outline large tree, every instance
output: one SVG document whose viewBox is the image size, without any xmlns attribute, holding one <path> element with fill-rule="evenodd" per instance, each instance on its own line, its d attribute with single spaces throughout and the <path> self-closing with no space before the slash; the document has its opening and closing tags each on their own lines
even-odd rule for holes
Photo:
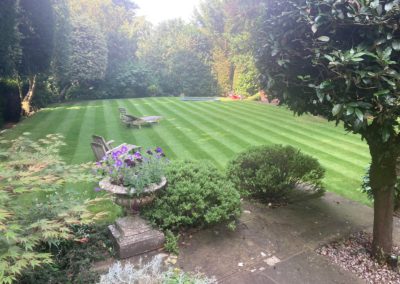
<svg viewBox="0 0 400 284">
<path fill-rule="evenodd" d="M 70 81 L 75 84 L 87 84 L 104 78 L 107 66 L 107 56 L 108 52 L 106 39 L 96 22 L 84 17 L 77 17 L 72 20 L 72 29 L 70 41 L 70 55 L 68 61 L 68 77 Z"/>
<path fill-rule="evenodd" d="M 55 85 L 56 89 L 54 90 L 59 96 L 61 101 L 65 99 L 65 96 L 71 84 L 69 76 L 69 61 L 71 54 L 71 36 L 72 30 L 71 15 L 67 0 L 52 0 L 54 12 L 55 33 L 54 36 L 54 47 L 53 58 L 51 64 L 51 70 L 53 78 L 56 84 Z"/>
<path fill-rule="evenodd" d="M 398 1 L 380 0 L 357 0 L 345 1 L 323 0 L 284 0 L 278 1 L 266 0 L 259 10 L 263 12 L 259 19 L 258 28 L 254 38 L 258 67 L 264 76 L 264 83 L 270 94 L 278 97 L 298 114 L 307 113 L 322 115 L 331 120 L 342 122 L 347 130 L 360 134 L 368 143 L 372 160 L 370 175 L 370 181 L 374 197 L 373 254 L 380 259 L 384 256 L 390 254 L 392 249 L 393 210 L 394 187 L 396 183 L 396 163 L 400 149 L 399 119 L 400 111 L 400 30 L 399 26 L 400 12 Z"/>
<path fill-rule="evenodd" d="M 20 44 L 22 52 L 21 61 L 19 68 L 19 75 L 23 78 L 27 78 L 29 85 L 28 91 L 22 99 L 22 108 L 25 114 L 29 114 L 31 111 L 31 102 L 35 92 L 37 75 L 48 71 L 50 64 L 53 50 L 54 20 L 52 6 L 50 0 L 19 0 L 19 22 L 18 26 L 21 37 Z"/>
<path fill-rule="evenodd" d="M 20 55 L 20 48 L 19 44 L 20 36 L 17 26 L 18 23 L 17 18 L 17 2 L 14 0 L 5 0 L 0 2 L 0 77 L 11 76 L 15 74 L 16 68 L 16 63 L 18 62 Z"/>
<path fill-rule="evenodd" d="M 218 81 L 221 92 L 226 94 L 231 91 L 246 95 L 254 94 L 258 88 L 256 79 L 257 75 L 257 71 L 254 65 L 254 59 L 249 49 L 248 40 L 254 19 L 258 12 L 257 8 L 260 0 L 203 0 L 194 13 L 194 22 L 201 32 L 208 38 L 211 43 L 212 49 L 212 65 L 214 73 Z"/>
<path fill-rule="evenodd" d="M 186 24 L 180 20 L 170 20 L 160 24 L 147 35 L 139 44 L 138 57 L 154 74 L 161 90 L 164 95 L 178 95 L 182 93 L 191 96 L 211 96 L 216 95 L 216 83 L 213 78 L 210 63 L 210 46 L 208 40 L 200 33 L 196 27 L 190 24 Z"/>
</svg>

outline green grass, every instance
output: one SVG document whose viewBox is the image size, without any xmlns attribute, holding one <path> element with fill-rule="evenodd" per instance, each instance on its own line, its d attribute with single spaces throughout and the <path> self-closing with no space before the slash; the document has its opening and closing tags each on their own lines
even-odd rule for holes
<svg viewBox="0 0 400 284">
<path fill-rule="evenodd" d="M 253 145 L 272 144 L 276 143 L 290 145 L 300 148 L 303 152 L 316 157 L 327 170 L 325 181 L 327 190 L 369 205 L 366 196 L 359 191 L 361 178 L 370 159 L 367 145 L 356 135 L 346 133 L 341 126 L 337 127 L 332 123 L 318 117 L 306 116 L 296 117 L 288 109 L 252 102 L 183 102 L 176 98 L 147 98 L 145 99 L 127 99 L 90 101 L 53 106 L 42 110 L 32 117 L 27 119 L 5 134 L 6 138 L 16 137 L 24 132 L 31 132 L 34 139 L 42 137 L 50 133 L 60 133 L 64 135 L 68 145 L 62 149 L 62 156 L 70 163 L 93 161 L 93 155 L 89 145 L 92 134 L 97 134 L 116 141 L 115 145 L 125 142 L 146 147 L 159 146 L 163 148 L 170 159 L 207 159 L 221 168 L 237 153 Z M 137 115 L 160 115 L 165 118 L 160 124 L 140 129 L 127 128 L 119 122 L 118 107 L 126 107 L 129 113 Z M 89 197 L 94 194 L 90 188 L 86 192 Z"/>
</svg>

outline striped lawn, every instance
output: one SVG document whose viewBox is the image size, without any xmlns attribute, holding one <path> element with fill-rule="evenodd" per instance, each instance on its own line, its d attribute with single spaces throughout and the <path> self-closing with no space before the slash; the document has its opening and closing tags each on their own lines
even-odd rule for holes
<svg viewBox="0 0 400 284">
<path fill-rule="evenodd" d="M 322 118 L 309 116 L 296 117 L 285 108 L 266 105 L 254 102 L 183 102 L 176 98 L 146 98 L 138 99 L 100 100 L 58 105 L 44 109 L 32 117 L 27 119 L 5 134 L 6 138 L 16 137 L 24 132 L 31 132 L 34 139 L 43 137 L 51 132 L 64 134 L 67 145 L 61 152 L 68 163 L 79 163 L 93 160 L 93 155 L 89 146 L 92 134 L 98 134 L 114 140 L 116 144 L 125 142 L 145 147 L 160 146 L 164 149 L 170 159 L 206 159 L 221 168 L 237 153 L 253 145 L 276 144 L 292 145 L 317 158 L 327 170 L 325 181 L 327 190 L 335 192 L 348 198 L 368 204 L 367 198 L 359 191 L 361 178 L 370 159 L 367 145 L 356 135 L 346 133 L 342 127 L 336 127 Z M 130 113 L 140 116 L 153 115 L 160 115 L 165 118 L 160 124 L 140 129 L 127 128 L 119 122 L 118 107 L 126 107 Z"/>
</svg>

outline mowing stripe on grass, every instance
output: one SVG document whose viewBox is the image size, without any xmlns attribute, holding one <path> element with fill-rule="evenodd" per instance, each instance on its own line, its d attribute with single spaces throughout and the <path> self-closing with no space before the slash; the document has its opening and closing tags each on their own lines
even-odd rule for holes
<svg viewBox="0 0 400 284">
<path fill-rule="evenodd" d="M 64 134 L 64 140 L 67 146 L 60 149 L 60 154 L 67 162 L 71 163 L 76 151 L 79 142 L 78 137 L 80 133 L 82 122 L 84 118 L 87 108 L 89 102 L 84 102 L 79 109 L 74 109 L 68 110 L 74 114 L 69 122 L 64 126 L 65 132 L 60 134 Z"/>
<path fill-rule="evenodd" d="M 154 141 L 158 138 L 156 136 L 152 137 L 152 134 L 154 130 L 149 125 L 145 125 L 140 128 L 135 126 L 127 127 L 126 128 L 132 136 L 135 136 L 135 138 L 139 146 L 141 146 L 145 150 L 153 146 L 157 145 L 158 141 Z M 134 102 L 130 100 L 126 101 L 126 102 L 129 107 L 128 108 L 128 113 L 134 116 L 138 117 L 143 116 L 144 111 L 143 110 L 143 106 L 139 103 L 132 103 Z"/>
<path fill-rule="evenodd" d="M 73 157 L 70 163 L 81 163 L 89 160 L 93 160 L 93 155 L 91 152 L 90 144 L 91 140 L 91 136 L 94 132 L 95 120 L 96 107 L 94 102 L 90 102 L 87 106 L 83 119 L 81 122 L 79 134 L 76 138 L 77 143 Z"/>
<path fill-rule="evenodd" d="M 192 142 L 188 144 L 188 143 L 184 141 L 188 141 L 186 137 L 183 137 L 181 131 L 176 131 L 179 127 L 179 121 L 166 113 L 164 111 L 160 106 L 160 102 L 157 101 L 153 104 L 147 105 L 152 114 L 161 115 L 163 118 L 160 123 L 161 124 L 154 127 L 163 139 L 162 144 L 166 151 L 166 154 L 170 157 L 169 149 L 174 152 L 172 157 L 174 156 L 178 159 L 182 159 L 185 158 L 189 159 L 194 158 L 193 153 L 191 146 Z M 164 101 L 163 104 L 168 103 Z M 179 149 L 179 151 L 176 150 Z"/>
<path fill-rule="evenodd" d="M 185 107 L 181 105 L 174 102 L 176 109 L 181 111 L 182 114 L 187 113 L 188 117 L 187 121 L 191 123 L 196 126 L 196 128 L 203 132 L 206 136 L 202 138 L 199 142 L 203 143 L 207 141 L 216 148 L 215 149 L 219 154 L 219 156 L 223 156 L 227 159 L 233 156 L 236 152 L 232 148 L 240 149 L 237 147 L 228 147 L 228 143 L 233 141 L 228 140 L 225 133 L 222 128 L 217 126 L 212 122 L 206 122 L 210 121 L 203 116 L 199 115 L 197 111 L 190 107 L 190 104 Z"/>
<path fill-rule="evenodd" d="M 150 134 L 149 135 L 150 141 L 154 144 L 146 146 L 150 147 L 154 147 L 156 146 L 161 147 L 166 154 L 170 159 L 178 158 L 179 154 L 174 152 L 173 147 L 171 147 L 169 143 L 172 143 L 177 142 L 174 138 L 173 136 L 169 135 L 170 131 L 164 127 L 160 124 L 154 126 L 151 130 L 146 132 Z M 158 112 L 152 107 L 157 104 L 155 103 L 151 105 L 147 104 L 142 105 L 141 112 L 140 111 L 141 116 L 142 116 L 144 112 L 150 113 L 150 114 L 154 115 L 158 115 Z"/>
<path fill-rule="evenodd" d="M 350 156 L 354 158 L 349 162 L 359 163 L 356 161 L 365 161 L 370 159 L 368 153 L 360 152 L 360 146 L 365 146 L 359 141 L 357 148 L 350 143 L 346 143 L 346 139 L 343 139 L 343 143 L 339 145 L 333 141 L 341 140 L 339 139 L 332 141 L 332 139 L 327 137 L 326 131 L 322 132 L 316 132 L 312 130 L 312 125 L 308 127 L 301 126 L 301 123 L 291 123 L 285 120 L 277 119 L 266 111 L 257 116 L 253 113 L 245 115 L 247 117 L 251 117 L 259 122 L 265 122 L 265 125 L 274 125 L 280 127 L 277 129 L 288 129 L 298 137 L 302 137 L 307 140 L 311 140 L 310 138 L 317 140 L 319 145 L 323 144 L 327 147 L 330 147 L 333 152 L 337 151 L 341 156 L 346 157 Z M 235 113 L 239 114 L 242 112 L 239 110 L 235 110 L 229 109 L 229 113 Z M 305 131 L 299 131 L 296 129 L 302 129 Z"/>
<path fill-rule="evenodd" d="M 211 155 L 208 149 L 204 148 L 208 145 L 201 145 L 197 144 L 197 141 L 202 138 L 194 125 L 187 122 L 185 118 L 180 115 L 167 104 L 160 104 L 158 109 L 161 109 L 165 117 L 171 118 L 161 122 L 169 128 L 182 143 L 188 151 L 191 157 L 184 157 L 186 158 L 205 159 L 210 161 L 220 167 L 223 165 L 216 157 Z M 173 117 L 177 120 L 172 120 Z"/>
<path fill-rule="evenodd" d="M 251 145 L 251 143 L 249 140 L 245 140 L 242 136 L 237 135 L 237 131 L 231 131 L 229 127 L 223 123 L 222 124 L 220 118 L 217 119 L 215 115 L 211 115 L 206 113 L 205 108 L 199 107 L 198 103 L 194 102 L 186 102 L 189 104 L 185 105 L 180 104 L 175 102 L 172 103 L 178 108 L 182 110 L 182 113 L 186 113 L 192 117 L 197 119 L 198 122 L 204 121 L 201 123 L 212 129 L 211 133 L 216 133 L 218 138 L 221 143 L 225 143 L 224 148 L 226 145 L 233 144 L 229 149 L 236 153 L 244 148 L 242 147 L 247 147 Z M 214 138 L 210 135 L 208 139 Z M 216 123 L 217 120 L 220 123 Z"/>
<path fill-rule="evenodd" d="M 125 129 L 125 126 L 121 124 L 119 117 L 118 104 L 117 100 L 112 99 L 114 100 L 103 100 L 102 103 L 104 111 L 104 114 L 106 118 L 106 139 L 110 140 L 114 140 L 115 142 L 114 146 L 121 145 L 119 144 L 125 143 L 129 143 L 129 141 L 124 141 L 124 136 L 123 138 L 122 134 Z"/>
<path fill-rule="evenodd" d="M 306 120 L 313 117 L 309 115 L 305 115 L 300 117 L 287 117 L 287 118 L 281 116 L 280 121 L 286 124 L 291 124 L 297 128 L 306 130 L 311 136 L 320 138 L 322 136 L 325 138 L 324 141 L 335 142 L 333 141 L 341 142 L 345 143 L 350 151 L 357 152 L 357 155 L 369 159 L 368 147 L 365 143 L 361 141 L 361 136 L 345 132 L 343 127 L 320 128 L 319 126 L 321 123 L 322 118 L 311 120 L 311 123 Z M 274 120 L 279 120 L 279 116 L 275 115 L 277 113 L 270 111 L 266 112 L 261 109 L 257 111 L 253 111 L 253 113 L 258 113 L 262 117 L 267 117 L 270 119 L 267 121 Z M 326 124 L 334 126 L 332 123 L 326 122 Z M 264 106 L 267 108 L 274 108 L 271 106 Z M 360 149 L 365 149 L 365 151 L 360 151 Z"/>
<path fill-rule="evenodd" d="M 315 117 L 311 115 L 296 116 L 294 115 L 291 116 L 286 112 L 291 111 L 281 107 L 277 106 L 265 105 L 258 103 L 246 103 L 242 105 L 237 104 L 233 104 L 234 108 L 238 109 L 242 111 L 246 109 L 248 110 L 251 109 L 253 114 L 259 114 L 261 118 L 267 115 L 270 119 L 279 119 L 284 122 L 292 124 L 298 126 L 296 127 L 307 129 L 308 131 L 315 132 L 315 134 L 320 135 L 328 136 L 336 141 L 339 140 L 348 144 L 352 145 L 354 149 L 359 150 L 360 146 L 368 150 L 367 145 L 361 141 L 361 136 L 350 133 L 345 133 L 343 127 L 335 127 L 334 123 L 329 122 L 325 119 L 319 117 Z M 312 121 L 312 127 L 307 127 Z M 308 121 L 307 125 L 301 124 Z M 340 135 L 333 135 L 338 134 Z"/>
<path fill-rule="evenodd" d="M 359 160 L 360 159 L 349 158 L 349 156 L 342 153 L 341 152 L 339 147 L 336 153 L 334 149 L 330 149 L 329 147 L 336 148 L 331 145 L 321 145 L 320 141 L 311 142 L 313 140 L 309 140 L 307 136 L 297 131 L 292 127 L 285 126 L 284 124 L 279 124 L 271 120 L 269 123 L 262 123 L 258 117 L 252 114 L 247 114 L 245 118 L 242 118 L 243 121 L 246 121 L 255 126 L 267 131 L 271 135 L 277 137 L 279 140 L 288 142 L 289 141 L 291 145 L 297 145 L 304 150 L 309 149 L 308 153 L 317 155 L 320 157 L 324 157 L 332 162 L 337 161 L 335 162 L 343 166 L 343 162 L 347 164 L 348 169 L 350 170 L 354 167 L 364 167 L 366 163 Z M 230 111 L 231 115 L 236 113 L 239 114 L 241 113 L 237 111 Z M 330 150 L 336 154 L 334 155 L 325 151 Z"/>
<path fill-rule="evenodd" d="M 203 138 L 209 134 L 205 131 L 202 128 L 198 123 L 193 122 L 193 119 L 189 117 L 181 115 L 180 111 L 176 109 L 171 105 L 163 105 L 163 107 L 169 111 L 173 116 L 177 118 L 176 122 L 183 130 L 192 142 L 190 146 L 193 149 L 198 148 L 194 151 L 199 155 L 195 155 L 197 159 L 209 159 L 213 160 L 216 166 L 221 167 L 223 166 L 223 161 L 226 154 L 221 151 L 221 148 L 225 148 L 226 150 L 231 151 L 224 145 L 218 141 L 213 139 L 206 141 L 209 143 L 201 143 Z"/>
<path fill-rule="evenodd" d="M 218 109 L 214 111 L 209 109 L 209 105 L 213 104 L 215 103 L 201 102 L 184 102 L 187 103 L 192 103 L 191 106 L 201 113 L 206 117 L 212 118 L 216 121 L 218 121 L 224 131 L 230 134 L 233 138 L 237 140 L 236 143 L 241 146 L 241 150 L 248 147 L 259 144 L 264 144 L 268 142 L 265 138 L 261 136 L 249 131 L 245 128 L 240 126 L 236 121 L 232 120 L 227 120 L 225 112 Z M 202 104 L 207 104 L 207 106 L 202 107 Z"/>
<path fill-rule="evenodd" d="M 286 138 L 282 139 L 282 138 L 277 141 L 272 141 L 271 138 L 271 134 L 276 136 L 277 135 L 281 135 L 275 131 L 277 130 L 275 129 L 279 129 L 283 128 L 278 126 L 280 125 L 275 124 L 273 125 L 277 127 L 270 128 L 271 125 L 266 124 L 262 124 L 261 123 L 253 118 L 250 122 L 247 117 L 251 117 L 251 115 L 247 115 L 246 118 L 242 119 L 244 121 L 249 121 L 249 130 L 251 128 L 255 129 L 252 131 L 258 131 L 259 133 L 259 128 L 254 128 L 254 126 L 260 125 L 258 126 L 262 129 L 267 130 L 266 135 L 264 133 L 266 139 L 270 140 L 270 142 L 278 143 L 281 144 L 288 140 Z M 298 135 L 293 135 L 290 137 L 286 137 L 288 138 L 292 138 L 292 140 L 290 140 L 295 142 L 290 144 L 298 144 L 305 145 L 303 146 L 310 148 L 305 144 L 311 144 L 309 145 L 313 146 L 312 151 L 308 151 L 312 154 L 315 153 L 314 148 L 318 147 L 316 143 L 320 141 L 316 141 L 315 143 L 311 143 L 310 141 L 304 141 L 307 143 L 299 143 Z M 233 116 L 235 113 L 239 115 L 241 114 L 237 111 L 229 111 L 231 112 L 226 111 L 225 116 L 226 114 L 226 118 Z M 289 132 L 289 133 L 293 130 L 285 127 L 284 130 L 288 130 L 284 133 Z M 326 154 L 328 153 L 325 152 L 327 148 L 325 148 L 321 151 L 321 153 Z M 341 158 L 340 162 L 343 160 Z M 359 166 L 361 165 L 357 165 L 355 166 Z M 256 121 L 258 122 L 253 122 Z"/>
</svg>

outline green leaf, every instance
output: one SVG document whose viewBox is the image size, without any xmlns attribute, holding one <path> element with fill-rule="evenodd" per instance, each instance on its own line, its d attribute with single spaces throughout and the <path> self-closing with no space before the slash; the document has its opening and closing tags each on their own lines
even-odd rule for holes
<svg viewBox="0 0 400 284">
<path fill-rule="evenodd" d="M 399 51 L 400 49 L 400 40 L 394 40 L 392 43 L 392 48 L 397 51 Z"/>
<path fill-rule="evenodd" d="M 385 59 L 389 59 L 392 52 L 392 47 L 388 46 L 383 52 L 383 58 Z"/>
<path fill-rule="evenodd" d="M 381 90 L 377 92 L 376 91 L 373 95 L 377 97 L 382 96 L 380 95 L 385 95 L 390 93 L 390 90 L 386 89 L 385 90 Z"/>
<path fill-rule="evenodd" d="M 327 36 L 321 36 L 316 39 L 323 42 L 327 42 L 331 39 Z"/>
<path fill-rule="evenodd" d="M 331 62 L 335 61 L 335 60 L 332 56 L 328 55 L 325 55 L 323 56 Z"/>
<path fill-rule="evenodd" d="M 353 114 L 354 112 L 354 108 L 352 107 L 347 107 L 346 114 L 348 116 Z"/>
<path fill-rule="evenodd" d="M 333 107 L 332 111 L 332 115 L 335 116 L 336 116 L 341 112 L 342 108 L 342 104 L 337 104 Z"/>
<path fill-rule="evenodd" d="M 360 121 L 363 121 L 364 118 L 364 114 L 363 113 L 360 109 L 356 108 L 355 111 L 355 113 L 357 117 Z"/>
<path fill-rule="evenodd" d="M 313 24 L 311 28 L 312 32 L 315 33 L 316 33 L 318 29 L 318 25 L 317 24 Z"/>
<path fill-rule="evenodd" d="M 322 93 L 318 88 L 316 91 L 316 93 L 318 98 L 320 102 L 323 102 L 325 95 L 326 94 Z"/>
<path fill-rule="evenodd" d="M 393 8 L 395 4 L 394 1 L 392 2 L 386 3 L 384 7 L 385 11 L 388 12 Z"/>
<path fill-rule="evenodd" d="M 370 5 L 371 8 L 377 8 L 379 5 L 379 0 L 375 0 L 371 2 Z"/>
</svg>

